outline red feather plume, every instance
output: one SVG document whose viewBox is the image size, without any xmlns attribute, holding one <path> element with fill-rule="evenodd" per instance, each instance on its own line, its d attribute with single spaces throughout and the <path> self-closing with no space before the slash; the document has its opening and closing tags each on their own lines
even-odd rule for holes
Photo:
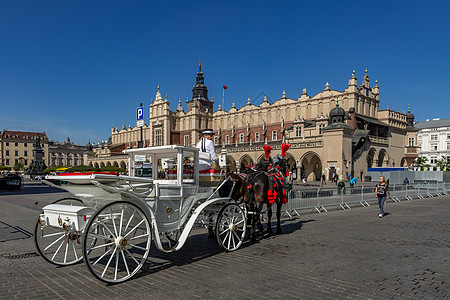
<svg viewBox="0 0 450 300">
<path fill-rule="evenodd" d="M 282 147 L 282 157 L 284 158 L 286 154 L 286 153 L 291 146 L 291 144 L 283 143 L 281 149 Z"/>
<path fill-rule="evenodd" d="M 273 148 L 273 147 L 269 145 L 265 145 L 264 147 L 265 157 L 268 158 L 270 157 L 270 153 Z"/>
</svg>

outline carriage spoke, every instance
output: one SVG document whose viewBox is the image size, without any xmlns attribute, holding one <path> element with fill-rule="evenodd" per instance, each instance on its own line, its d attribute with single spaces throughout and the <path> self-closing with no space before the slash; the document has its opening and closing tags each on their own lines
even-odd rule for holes
<svg viewBox="0 0 450 300">
<path fill-rule="evenodd" d="M 114 235 L 109 229 L 103 221 L 104 220 L 99 219 L 98 221 L 103 227 L 105 229 L 112 235 L 110 236 L 114 236 Z"/>
<path fill-rule="evenodd" d="M 46 237 L 56 236 L 62 234 L 64 235 L 65 234 L 61 232 L 57 232 L 55 233 L 44 235 L 43 234 L 42 238 L 48 238 Z"/>
<path fill-rule="evenodd" d="M 127 231 L 128 227 L 130 224 L 132 220 L 133 219 L 136 212 L 136 210 L 134 210 L 130 218 L 127 223 L 127 224 L 124 229 L 123 233 L 125 233 Z"/>
<path fill-rule="evenodd" d="M 52 257 L 51 261 L 52 259 L 53 261 L 55 257 L 64 243 L 66 241 L 63 240 L 57 249 Z"/>
<path fill-rule="evenodd" d="M 237 226 L 238 225 L 246 221 L 243 219 L 242 220 L 234 224 L 235 225 Z"/>
<path fill-rule="evenodd" d="M 130 257 L 134 260 L 137 265 L 139 265 L 139 263 L 134 256 L 130 253 L 128 249 L 125 248 L 124 250 L 127 252 Z"/>
<path fill-rule="evenodd" d="M 89 251 L 100 248 L 105 247 L 107 247 L 115 244 L 115 242 L 110 242 L 112 243 L 107 243 L 100 245 L 95 246 L 93 247 L 87 248 L 87 251 Z"/>
<path fill-rule="evenodd" d="M 109 259 L 108 262 L 105 267 L 101 276 L 102 277 L 104 277 L 104 275 L 107 269 L 108 269 L 112 259 L 113 258 L 117 248 L 114 248 L 114 250 Z"/>
<path fill-rule="evenodd" d="M 57 239 L 45 248 L 44 247 L 44 251 L 45 251 L 55 244 L 60 240 L 65 237 L 65 235 L 63 232 L 62 235 Z M 61 234 L 60 232 L 59 234 Z"/>
<path fill-rule="evenodd" d="M 147 234 L 144 234 L 139 236 L 135 236 L 128 239 L 128 241 L 133 240 L 140 238 L 147 237 L 149 236 L 148 232 Z"/>
<path fill-rule="evenodd" d="M 98 258 L 92 265 L 94 266 L 105 256 L 112 251 L 113 248 L 108 249 L 110 250 L 105 251 L 105 253 Z"/>
<path fill-rule="evenodd" d="M 66 242 L 65 252 L 64 259 L 64 263 L 66 263 L 67 259 L 68 248 L 69 244 L 67 243 Z"/>
<path fill-rule="evenodd" d="M 126 263 L 126 258 L 123 250 L 121 248 L 120 250 L 124 263 L 128 276 L 130 276 L 130 274 L 127 262 Z"/>
<path fill-rule="evenodd" d="M 110 212 L 112 223 L 114 230 L 115 234 L 114 237 L 117 237 L 118 235 L 116 225 L 114 219 L 114 217 L 112 211 L 112 206 L 110 206 Z"/>
<path fill-rule="evenodd" d="M 75 259 L 78 260 L 77 251 L 76 253 L 75 245 L 76 244 L 72 243 L 73 250 L 75 255 Z"/>
<path fill-rule="evenodd" d="M 123 236 L 123 238 L 125 238 L 131 233 L 137 229 L 145 220 L 146 219 L 142 219 L 134 228 L 133 226 L 133 229 L 128 232 L 128 233 Z"/>
<path fill-rule="evenodd" d="M 117 275 L 119 260 L 119 252 L 116 252 L 116 258 L 115 269 L 114 280 L 117 280 Z"/>
<path fill-rule="evenodd" d="M 122 225 L 124 213 L 124 205 L 122 205 L 121 214 L 120 220 L 119 231 L 119 235 L 123 234 L 122 233 L 122 227 L 123 223 Z"/>
<path fill-rule="evenodd" d="M 146 251 L 147 249 L 130 243 L 127 244 L 130 245 L 130 246 L 141 250 Z"/>
<path fill-rule="evenodd" d="M 232 237 L 231 230 L 228 234 L 228 249 L 230 249 L 230 246 Z"/>
<path fill-rule="evenodd" d="M 91 232 L 88 233 L 89 237 L 93 237 L 93 239 L 97 238 L 102 239 L 109 239 L 111 238 L 105 235 L 101 235 L 97 233 Z"/>
</svg>

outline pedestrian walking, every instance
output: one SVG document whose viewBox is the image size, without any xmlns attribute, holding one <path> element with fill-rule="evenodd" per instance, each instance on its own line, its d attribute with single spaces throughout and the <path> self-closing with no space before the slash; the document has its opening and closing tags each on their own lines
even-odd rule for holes
<svg viewBox="0 0 450 300">
<path fill-rule="evenodd" d="M 379 182 L 376 186 L 375 190 L 375 194 L 378 200 L 380 211 L 378 216 L 381 218 L 384 216 L 384 206 L 386 199 L 386 195 L 388 195 L 390 200 L 391 198 L 390 192 L 388 186 L 388 185 L 384 176 L 380 176 L 379 181 Z"/>
<path fill-rule="evenodd" d="M 335 176 L 335 184 L 337 185 L 339 179 L 339 175 L 337 173 Z"/>
<path fill-rule="evenodd" d="M 326 178 L 325 174 L 322 174 L 322 185 L 326 184 Z"/>
</svg>

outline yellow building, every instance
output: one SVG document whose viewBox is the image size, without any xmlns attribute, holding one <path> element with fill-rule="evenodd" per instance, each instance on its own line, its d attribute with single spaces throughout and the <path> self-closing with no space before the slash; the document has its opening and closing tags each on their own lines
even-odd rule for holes
<svg viewBox="0 0 450 300">
<path fill-rule="evenodd" d="M 48 155 L 49 151 L 48 144 L 49 143 L 48 138 L 45 132 L 29 132 L 15 131 L 3 130 L 0 143 L 1 163 L 2 165 L 13 168 L 16 163 L 22 163 L 25 169 L 30 165 L 33 160 L 33 150 L 37 135 L 39 134 L 42 148 L 44 152 L 44 163 L 48 166 Z"/>
</svg>

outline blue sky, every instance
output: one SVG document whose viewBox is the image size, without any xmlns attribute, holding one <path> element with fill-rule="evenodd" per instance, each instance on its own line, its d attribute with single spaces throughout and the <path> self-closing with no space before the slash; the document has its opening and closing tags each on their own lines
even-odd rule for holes
<svg viewBox="0 0 450 300">
<path fill-rule="evenodd" d="M 376 78 L 380 87 L 380 108 L 388 106 L 405 111 L 410 103 L 417 120 L 432 118 L 450 118 L 449 97 L 450 76 L 449 1 L 160 1 L 30 1 L 0 0 L 0 129 L 46 131 L 50 139 L 63 141 L 68 137 L 78 143 L 96 142 L 109 138 L 111 125 L 135 124 L 135 110 L 141 101 L 148 107 L 159 83 L 163 96 L 167 95 L 173 110 L 181 97 L 184 107 L 186 98 L 191 96 L 200 57 L 210 98 L 214 97 L 216 110 L 221 100 L 223 83 L 229 87 L 226 93 L 226 110 L 234 101 L 239 108 L 249 99 L 259 104 L 258 94 L 265 93 L 272 101 L 280 98 L 284 89 L 287 96 L 296 99 L 305 87 L 311 96 L 323 90 L 325 83 L 329 82 L 332 89 L 343 91 L 354 69 L 360 85 L 366 67 L 373 86 Z"/>
</svg>

